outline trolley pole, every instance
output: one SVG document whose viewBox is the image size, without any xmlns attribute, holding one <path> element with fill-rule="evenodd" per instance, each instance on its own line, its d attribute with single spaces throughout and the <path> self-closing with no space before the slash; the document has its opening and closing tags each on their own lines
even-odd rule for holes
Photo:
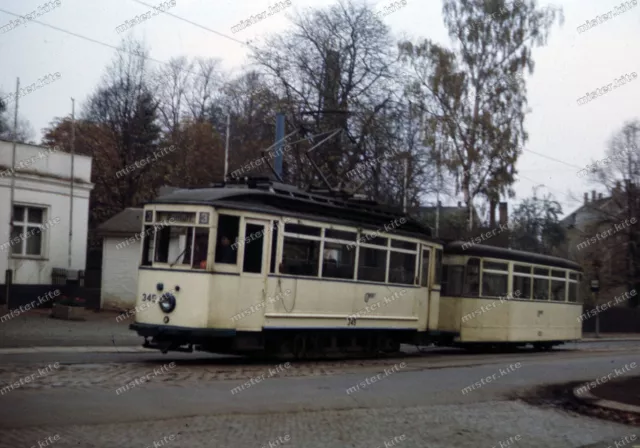
<svg viewBox="0 0 640 448">
<path fill-rule="evenodd" d="M 596 271 L 596 276 L 591 282 L 591 290 L 593 294 L 594 298 L 594 304 L 596 307 L 598 303 L 600 284 L 599 277 L 599 273 L 600 272 Z M 595 316 L 596 320 L 595 321 L 595 337 L 600 339 L 600 323 L 599 312 L 597 312 Z M 599 264 L 595 263 L 594 264 L 598 270 Z"/>
<path fill-rule="evenodd" d="M 71 137 L 70 151 L 71 155 L 70 182 L 70 198 L 69 221 L 68 250 L 68 269 L 70 272 L 72 265 L 72 249 L 73 227 L 74 194 L 74 171 L 75 141 L 75 100 L 71 97 L 72 104 Z"/>
</svg>

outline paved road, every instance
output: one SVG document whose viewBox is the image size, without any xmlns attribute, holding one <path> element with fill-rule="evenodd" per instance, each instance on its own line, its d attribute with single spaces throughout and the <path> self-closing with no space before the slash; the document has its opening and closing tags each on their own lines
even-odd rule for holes
<svg viewBox="0 0 640 448">
<path fill-rule="evenodd" d="M 29 360 L 13 355 L 0 356 L 0 380 L 2 387 L 34 373 L 37 380 L 0 396 L 0 447 L 30 447 L 51 436 L 50 447 L 143 447 L 147 446 L 180 447 L 249 447 L 276 446 L 314 448 L 394 446 L 400 448 L 454 448 L 506 446 L 532 448 L 602 447 L 635 433 L 636 428 L 569 414 L 561 410 L 532 407 L 514 398 L 515 393 L 543 384 L 592 379 L 639 360 L 639 344 L 619 343 L 607 346 L 600 343 L 552 353 L 485 354 L 471 355 L 449 350 L 435 350 L 425 356 L 401 360 L 339 361 L 282 365 L 255 363 L 206 355 L 104 354 L 30 355 Z M 350 388 L 386 370 L 390 374 L 378 381 L 347 394 Z M 148 382 L 115 392 L 135 378 L 148 374 Z M 492 375 L 492 382 L 473 390 L 464 388 Z M 231 391 L 253 378 L 255 382 L 241 391 Z M 263 373 L 266 378 L 258 384 L 254 379 Z M 55 368 L 41 370 L 55 362 L 62 362 Z"/>
</svg>

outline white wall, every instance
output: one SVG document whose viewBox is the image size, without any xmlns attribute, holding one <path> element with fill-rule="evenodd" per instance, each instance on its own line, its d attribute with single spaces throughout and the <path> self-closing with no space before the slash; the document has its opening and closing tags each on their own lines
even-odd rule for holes
<svg viewBox="0 0 640 448">
<path fill-rule="evenodd" d="M 19 205 L 33 205 L 46 208 L 45 222 L 58 219 L 58 223 L 50 226 L 43 234 L 43 256 L 36 258 L 22 258 L 10 257 L 10 249 L 0 247 L 0 283 L 4 283 L 4 271 L 9 268 L 14 269 L 14 283 L 31 284 L 46 284 L 51 282 L 51 268 L 68 268 L 68 247 L 70 196 L 70 181 L 51 176 L 70 176 L 71 155 L 63 153 L 47 153 L 47 148 L 28 145 L 17 145 L 17 161 L 26 160 L 35 156 L 24 169 L 37 172 L 26 173 L 17 171 L 15 178 L 15 191 L 14 204 Z M 93 185 L 89 183 L 91 170 L 91 157 L 75 156 L 74 178 L 79 178 L 88 183 L 74 183 L 74 207 L 71 269 L 84 270 L 86 263 L 86 249 L 88 232 L 89 198 Z M 4 167 L 0 166 L 0 246 L 10 240 L 10 197 L 11 175 Z M 12 143 L 0 141 L 0 165 L 11 167 Z M 38 158 L 38 154 L 46 154 L 44 158 Z"/>
<path fill-rule="evenodd" d="M 103 243 L 102 287 L 101 290 L 101 308 L 106 309 L 110 309 L 127 310 L 135 307 L 136 302 L 138 269 L 141 247 L 141 241 L 135 241 L 130 244 L 120 248 L 115 247 L 126 238 L 105 237 Z"/>
</svg>

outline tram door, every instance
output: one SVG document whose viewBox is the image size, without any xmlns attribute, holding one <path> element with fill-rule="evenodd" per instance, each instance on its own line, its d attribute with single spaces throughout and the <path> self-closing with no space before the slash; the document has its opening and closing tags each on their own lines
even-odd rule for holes
<svg viewBox="0 0 640 448">
<path fill-rule="evenodd" d="M 264 300 L 263 294 L 266 293 L 267 267 L 267 260 L 269 236 L 269 221 L 250 219 L 245 219 L 244 238 L 242 246 L 243 254 L 239 289 L 238 308 L 237 313 Z M 251 316 L 240 321 L 250 326 L 253 324 Z M 260 320 L 261 316 L 256 312 L 255 319 Z"/>
</svg>

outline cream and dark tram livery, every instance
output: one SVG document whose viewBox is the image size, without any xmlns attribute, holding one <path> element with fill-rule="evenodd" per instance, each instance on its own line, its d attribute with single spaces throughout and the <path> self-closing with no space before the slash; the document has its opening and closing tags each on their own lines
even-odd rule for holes
<svg viewBox="0 0 640 448">
<path fill-rule="evenodd" d="M 523 345 L 530 343 L 541 349 L 581 338 L 581 304 L 578 297 L 580 266 L 569 261 L 530 253 L 458 242 L 444 243 L 432 237 L 431 229 L 394 209 L 344 196 L 308 191 L 263 179 L 256 179 L 204 189 L 179 190 L 144 206 L 143 241 L 139 271 L 136 321 L 130 327 L 146 339 L 143 346 L 168 351 L 202 351 L 243 354 L 293 353 L 298 359 L 333 352 L 374 354 L 397 351 L 402 343 L 472 347 L 500 344 Z"/>
<path fill-rule="evenodd" d="M 441 332 L 440 344 L 479 347 L 496 344 L 518 346 L 531 344 L 540 349 L 547 349 L 565 342 L 579 340 L 582 335 L 582 324 L 579 318 L 582 313 L 582 305 L 579 295 L 582 268 L 578 264 L 565 259 L 503 248 L 460 242 L 446 244 L 443 262 L 443 278 L 439 309 L 438 328 Z"/>
<path fill-rule="evenodd" d="M 139 271 L 136 321 L 130 327 L 145 338 L 145 347 L 159 349 L 164 352 L 201 350 L 222 353 L 292 353 L 299 358 L 335 351 L 374 353 L 396 351 L 401 343 L 419 343 L 438 333 L 439 297 L 443 245 L 431 236 L 431 230 L 400 212 L 371 202 L 306 191 L 287 185 L 266 180 L 247 180 L 242 183 L 221 185 L 205 189 L 181 190 L 157 199 L 144 207 L 143 240 Z"/>
</svg>

